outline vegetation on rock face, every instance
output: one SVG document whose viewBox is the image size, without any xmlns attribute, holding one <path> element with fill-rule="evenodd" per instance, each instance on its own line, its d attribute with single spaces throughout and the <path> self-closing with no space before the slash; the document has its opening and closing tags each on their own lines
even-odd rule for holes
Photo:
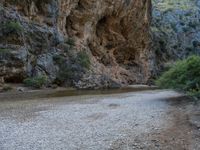
<svg viewBox="0 0 200 150">
<path fill-rule="evenodd" d="M 153 5 L 152 18 L 152 24 L 151 29 L 153 38 L 153 44 L 156 55 L 156 59 L 159 70 L 163 70 L 164 65 L 169 62 L 174 61 L 178 59 L 183 59 L 189 56 L 194 55 L 200 55 L 200 40 L 199 38 L 200 32 L 198 32 L 200 29 L 200 11 L 199 13 L 200 3 L 196 0 L 152 0 Z"/>
<path fill-rule="evenodd" d="M 6 54 L 11 52 L 10 51 L 9 49 L 1 48 L 0 48 L 0 55 L 2 54 Z"/>
<path fill-rule="evenodd" d="M 10 91 L 14 88 L 10 87 L 12 86 L 7 85 L 3 86 L 2 91 L 6 91 L 4 92 L 9 91 Z"/>
<path fill-rule="evenodd" d="M 68 38 L 66 42 L 68 44 L 73 47 L 74 45 L 75 47 L 75 42 L 72 38 Z"/>
<path fill-rule="evenodd" d="M 23 29 L 21 25 L 18 21 L 8 21 L 6 22 L 1 25 L 4 30 L 4 32 L 9 33 L 20 33 L 24 30 Z"/>
<path fill-rule="evenodd" d="M 196 9 L 196 7 L 195 3 L 192 5 L 187 5 L 193 0 L 153 0 L 153 3 L 156 3 L 156 7 L 162 11 L 165 12 L 163 11 L 168 11 L 174 9 L 179 9 L 183 10 Z"/>
<path fill-rule="evenodd" d="M 11 54 L 11 50 L 10 49 L 0 48 L 0 59 L 2 60 L 9 57 Z"/>
<path fill-rule="evenodd" d="M 23 81 L 26 86 L 31 87 L 37 88 L 41 88 L 47 84 L 47 77 L 45 76 L 35 76 L 37 77 L 32 77 L 28 78 Z"/>
<path fill-rule="evenodd" d="M 90 60 L 88 54 L 87 54 L 83 51 L 82 51 L 78 53 L 77 56 L 77 60 L 80 65 L 84 68 L 89 69 L 90 67 Z"/>
<path fill-rule="evenodd" d="M 179 61 L 172 67 L 161 76 L 156 82 L 157 85 L 163 88 L 171 88 L 181 90 L 186 92 L 190 95 L 195 97 L 200 98 L 200 56 L 191 56 L 187 58 L 187 59 Z"/>
<path fill-rule="evenodd" d="M 78 52 L 76 56 L 71 55 L 71 57 L 66 58 L 65 56 L 61 55 L 55 55 L 53 59 L 59 66 L 59 71 L 57 75 L 56 83 L 58 84 L 62 84 L 67 82 L 68 84 L 72 84 L 72 82 L 80 78 L 83 73 L 84 72 L 90 68 L 90 60 L 88 54 L 84 51 L 80 51 L 82 52 Z"/>
</svg>

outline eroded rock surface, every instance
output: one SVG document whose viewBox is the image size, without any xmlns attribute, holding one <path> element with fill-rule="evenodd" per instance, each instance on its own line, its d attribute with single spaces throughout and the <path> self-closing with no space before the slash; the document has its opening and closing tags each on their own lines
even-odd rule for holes
<svg viewBox="0 0 200 150">
<path fill-rule="evenodd" d="M 73 70 L 77 75 L 73 75 L 73 78 L 65 76 L 71 82 L 65 82 L 81 88 L 108 87 L 125 84 L 140 83 L 146 83 L 150 77 L 153 69 L 152 56 L 150 48 L 149 28 L 151 13 L 151 0 L 100 0 L 96 1 L 86 0 L 21 0 L 0 0 L 0 18 L 1 22 L 0 31 L 0 51 L 1 62 L 0 71 L 0 77 L 6 81 L 20 82 L 28 76 L 47 75 L 50 82 L 54 82 L 58 77 L 59 72 L 65 70 L 62 66 L 73 66 L 68 70 Z M 90 64 L 89 68 L 83 67 L 84 65 L 76 63 L 73 58 L 77 59 L 77 55 L 80 51 L 85 53 L 89 56 Z"/>
</svg>

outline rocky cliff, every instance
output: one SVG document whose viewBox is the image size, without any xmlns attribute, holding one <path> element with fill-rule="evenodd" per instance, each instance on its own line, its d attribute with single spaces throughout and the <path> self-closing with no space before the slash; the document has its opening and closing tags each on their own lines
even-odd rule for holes
<svg viewBox="0 0 200 150">
<path fill-rule="evenodd" d="M 115 87 L 123 84 L 146 83 L 150 77 L 153 69 L 153 64 L 152 59 L 153 55 L 150 46 L 149 29 L 151 14 L 151 0 L 41 0 L 0 0 L 0 74 L 1 82 L 21 82 L 28 77 L 44 75 L 48 77 L 48 84 L 54 83 L 72 85 L 81 88 L 108 87 Z"/>
</svg>

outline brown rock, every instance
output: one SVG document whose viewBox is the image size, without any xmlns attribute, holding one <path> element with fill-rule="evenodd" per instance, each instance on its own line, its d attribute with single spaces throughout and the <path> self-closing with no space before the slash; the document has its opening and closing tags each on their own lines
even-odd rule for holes
<svg viewBox="0 0 200 150">
<path fill-rule="evenodd" d="M 43 0 L 45 1 L 35 0 L 30 1 L 28 0 L 8 0 L 0 2 L 3 5 L 4 11 L 7 15 L 1 16 L 0 19 L 7 20 L 11 19 L 19 21 L 23 27 L 24 31 L 21 35 L 20 45 L 27 50 L 27 60 L 23 62 L 24 66 L 20 73 L 26 72 L 24 76 L 29 75 L 46 74 L 52 81 L 56 78 L 57 70 L 60 70 L 58 65 L 53 66 L 53 59 L 49 59 L 56 54 L 65 56 L 66 58 L 71 57 L 66 53 L 66 49 L 60 49 L 59 45 L 69 39 L 73 39 L 73 45 L 71 49 L 75 53 L 81 51 L 85 51 L 89 56 L 91 62 L 91 66 L 89 71 L 84 72 L 85 75 L 77 81 L 75 81 L 79 88 L 88 83 L 88 75 L 91 78 L 89 87 L 93 86 L 103 86 L 110 87 L 108 84 L 115 82 L 119 84 L 123 84 L 146 83 L 151 76 L 151 72 L 153 67 L 151 58 L 153 54 L 150 49 L 150 45 L 149 28 L 151 16 L 151 0 L 100 0 L 96 1 L 90 0 Z M 42 59 L 44 55 L 48 57 L 48 61 Z M 10 44 L 17 45 L 17 44 L 13 39 Z M 0 43 L 1 44 L 6 44 L 5 40 Z M 106 75 L 106 81 L 102 82 L 102 81 Z M 10 73 L 15 76 L 13 72 Z"/>
</svg>

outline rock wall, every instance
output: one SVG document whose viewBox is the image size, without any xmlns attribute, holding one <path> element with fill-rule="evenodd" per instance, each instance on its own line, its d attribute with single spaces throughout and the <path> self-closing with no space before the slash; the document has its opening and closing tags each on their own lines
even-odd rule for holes
<svg viewBox="0 0 200 150">
<path fill-rule="evenodd" d="M 9 82 L 21 82 L 28 76 L 33 76 L 46 75 L 51 83 L 55 82 L 62 74 L 62 78 L 67 78 L 62 81 L 67 84 L 75 86 L 79 88 L 112 87 L 123 85 L 138 83 L 146 83 L 149 79 L 153 70 L 153 63 L 152 58 L 154 55 L 150 49 L 151 43 L 149 32 L 151 13 L 151 0 L 100 0 L 96 1 L 92 0 L 6 0 L 0 0 L 0 18 L 1 22 L 0 27 L 0 76 L 2 81 Z M 89 56 L 90 67 L 86 67 L 85 62 L 87 56 Z M 81 52 L 87 55 L 79 55 Z"/>
</svg>

